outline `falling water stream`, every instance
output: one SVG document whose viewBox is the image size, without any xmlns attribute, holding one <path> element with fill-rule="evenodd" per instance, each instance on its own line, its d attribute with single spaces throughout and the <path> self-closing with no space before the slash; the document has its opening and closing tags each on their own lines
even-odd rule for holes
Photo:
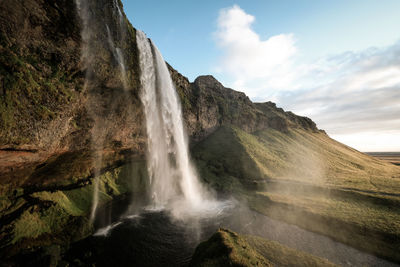
<svg viewBox="0 0 400 267">
<path fill-rule="evenodd" d="M 78 13 L 82 23 L 81 35 L 82 39 L 81 60 L 83 66 L 86 70 L 84 86 L 84 91 L 87 91 L 89 86 L 89 78 L 93 72 L 93 68 L 94 54 L 92 48 L 94 38 L 94 34 L 90 26 L 90 22 L 91 18 L 89 10 L 89 3 L 85 0 L 75 0 L 75 4 L 77 8 Z M 104 141 L 99 132 L 99 123 L 95 122 L 94 126 L 92 130 L 92 140 L 91 145 L 94 152 L 94 180 L 93 197 L 91 211 L 90 216 L 90 220 L 93 221 L 96 211 L 98 204 L 99 178 L 102 159 L 102 154 L 100 151 L 103 145 Z M 92 113 L 92 109 L 88 103 L 88 113 Z"/>
<path fill-rule="evenodd" d="M 97 32 L 91 26 L 92 22 L 90 1 L 86 0 L 74 0 L 82 23 L 81 35 L 83 43 L 81 55 L 81 61 L 86 71 L 84 90 L 89 92 L 91 88 L 90 77 L 93 74 L 95 66 L 94 62 L 96 56 L 93 50 L 98 37 Z M 92 103 L 89 99 L 87 102 L 87 108 L 89 115 L 95 122 L 92 131 L 92 149 L 94 152 L 94 177 L 93 196 L 90 217 L 90 221 L 94 221 L 99 202 L 99 178 L 103 160 L 102 153 L 107 133 L 107 128 L 106 121 L 97 114 L 95 110 L 96 103 Z M 127 93 L 129 86 L 124 56 L 122 50 L 116 46 L 116 42 L 114 40 L 108 24 L 104 24 L 104 29 L 106 32 L 108 45 L 114 60 L 118 63 L 121 82 L 125 93 Z M 124 40 L 125 27 L 122 13 L 117 0 L 114 0 L 113 14 L 118 17 L 118 30 L 121 34 L 118 41 L 122 44 Z M 106 108 L 110 111 L 116 108 L 114 103 L 110 102 L 113 104 Z M 128 111 L 130 111 L 131 107 L 128 107 Z"/>
<path fill-rule="evenodd" d="M 114 59 L 118 62 L 121 79 L 123 85 L 124 91 L 128 90 L 128 82 L 126 72 L 125 60 L 122 52 L 120 48 L 116 46 L 112 38 L 110 29 L 108 25 L 106 24 L 107 33 L 108 43 L 112 52 Z"/>
<path fill-rule="evenodd" d="M 120 27 L 123 28 L 123 17 L 120 7 L 118 3 L 118 0 L 114 0 L 114 2 L 113 2 L 118 15 Z"/>
<path fill-rule="evenodd" d="M 143 32 L 137 31 L 137 42 L 140 53 L 141 81 L 142 87 L 141 98 L 144 108 L 148 141 L 147 165 L 150 179 L 152 204 L 154 209 L 167 209 L 176 217 L 184 217 L 191 214 L 206 213 L 215 209 L 218 205 L 200 183 L 195 170 L 190 160 L 187 138 L 184 128 L 180 102 L 168 68 L 161 54 L 157 48 L 146 36 Z"/>
</svg>

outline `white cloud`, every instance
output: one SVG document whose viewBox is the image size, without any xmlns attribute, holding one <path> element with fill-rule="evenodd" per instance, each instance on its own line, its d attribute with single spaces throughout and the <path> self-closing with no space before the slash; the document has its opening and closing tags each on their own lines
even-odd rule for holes
<svg viewBox="0 0 400 267">
<path fill-rule="evenodd" d="M 351 59 L 342 60 L 345 55 L 335 57 L 334 59 L 329 60 L 329 65 L 341 67 L 324 68 L 328 71 L 321 71 L 322 81 L 326 81 L 330 80 L 330 82 L 323 82 L 315 81 L 313 86 L 302 90 L 288 92 L 280 91 L 278 97 L 278 102 L 285 107 L 293 110 L 304 115 L 310 116 L 317 121 L 333 133 L 337 133 L 338 127 L 330 127 L 334 124 L 337 125 L 348 126 L 349 131 L 354 132 L 353 126 L 346 124 L 351 122 L 353 124 L 363 122 L 359 129 L 377 129 L 376 125 L 381 125 L 385 122 L 389 125 L 391 124 L 400 130 L 400 126 L 396 121 L 400 119 L 400 61 L 387 60 L 387 55 L 395 56 L 394 51 L 398 51 L 400 56 L 400 42 L 390 47 L 379 49 L 375 49 L 373 53 L 352 53 Z M 374 58 L 375 67 L 368 63 Z M 310 72 L 306 76 L 312 77 L 315 72 Z M 347 127 L 339 127 L 343 129 Z"/>
<path fill-rule="evenodd" d="M 324 129 L 336 139 L 362 151 L 400 151 L 400 60 L 392 60 L 400 57 L 400 42 L 389 47 L 339 55 L 326 61 L 326 70 L 321 72 L 322 81 L 331 81 L 319 83 L 316 81 L 313 87 L 299 91 L 279 92 L 277 102 L 285 108 L 309 117 L 316 121 L 320 128 Z M 309 72 L 308 76 L 312 77 L 313 72 Z"/>
<path fill-rule="evenodd" d="M 348 52 L 320 59 L 315 62 L 304 62 L 300 64 L 297 60 L 298 49 L 293 34 L 280 34 L 264 40 L 251 28 L 255 18 L 244 11 L 237 5 L 220 11 L 216 36 L 217 43 L 223 52 L 223 56 L 218 67 L 219 71 L 229 77 L 225 83 L 237 90 L 243 91 L 255 101 L 272 100 L 281 106 L 298 114 L 308 116 L 317 122 L 318 126 L 345 143 L 362 150 L 379 150 L 377 146 L 383 149 L 400 150 L 400 42 L 389 47 L 379 48 L 371 48 L 364 51 Z"/>
<path fill-rule="evenodd" d="M 251 27 L 252 23 L 256 20 L 254 17 L 246 13 L 238 6 L 234 5 L 233 7 L 221 10 L 218 19 L 218 31 L 215 33 L 218 45 L 223 49 L 224 53 L 223 57 L 218 68 L 232 77 L 232 85 L 247 87 L 249 96 L 256 96 L 259 92 L 259 86 L 252 86 L 255 82 L 262 83 L 266 86 L 277 88 L 285 88 L 291 81 L 293 77 L 288 74 L 292 64 L 292 58 L 296 52 L 295 41 L 292 34 L 282 34 L 273 36 L 266 40 L 261 40 L 259 36 Z"/>
</svg>

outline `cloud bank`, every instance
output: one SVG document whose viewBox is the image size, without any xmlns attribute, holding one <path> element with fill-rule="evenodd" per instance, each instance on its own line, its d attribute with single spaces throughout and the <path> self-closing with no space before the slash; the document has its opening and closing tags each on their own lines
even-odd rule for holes
<svg viewBox="0 0 400 267">
<path fill-rule="evenodd" d="M 338 140 L 364 151 L 391 150 L 400 150 L 400 42 L 386 48 L 371 48 L 364 51 L 348 52 L 329 57 L 322 58 L 315 62 L 298 62 L 298 50 L 293 33 L 272 36 L 264 41 L 251 27 L 255 19 L 235 4 L 233 7 L 221 10 L 218 21 L 218 29 L 215 33 L 217 44 L 224 52 L 217 69 L 228 77 L 227 84 L 238 90 L 246 92 L 254 101 L 272 100 L 281 106 L 298 114 L 311 117 L 323 129 Z"/>
</svg>

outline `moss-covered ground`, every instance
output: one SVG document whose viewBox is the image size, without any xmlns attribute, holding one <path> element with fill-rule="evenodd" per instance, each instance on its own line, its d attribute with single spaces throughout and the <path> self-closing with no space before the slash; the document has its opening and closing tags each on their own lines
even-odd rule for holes
<svg viewBox="0 0 400 267">
<path fill-rule="evenodd" d="M 2 203 L 1 216 L 2 224 L 0 228 L 1 241 L 0 246 L 3 252 L 10 256 L 14 253 L 32 246 L 60 245 L 64 246 L 71 242 L 79 240 L 92 233 L 93 225 L 89 220 L 93 201 L 94 179 L 93 171 L 90 167 L 91 157 L 80 155 L 65 155 L 49 160 L 44 166 L 35 173 L 39 177 L 46 177 L 41 186 L 35 186 L 31 183 L 15 196 L 4 196 Z M 147 183 L 145 161 L 138 161 L 113 167 L 107 165 L 107 161 L 104 161 L 104 165 L 99 177 L 99 208 L 117 198 L 137 191 L 141 192 L 146 190 Z M 76 160 L 82 163 L 77 164 Z"/>
<path fill-rule="evenodd" d="M 200 244 L 197 248 L 191 262 L 190 266 L 242 266 L 336 266 L 328 261 L 297 250 L 286 247 L 276 242 L 253 236 L 243 236 L 226 229 L 219 229 L 210 239 Z"/>
<path fill-rule="evenodd" d="M 220 266 L 272 266 L 271 263 L 249 245 L 244 239 L 235 233 L 225 229 L 221 229 L 208 240 L 202 243 L 197 247 L 190 264 L 192 266 L 203 266 L 205 267 Z"/>
</svg>

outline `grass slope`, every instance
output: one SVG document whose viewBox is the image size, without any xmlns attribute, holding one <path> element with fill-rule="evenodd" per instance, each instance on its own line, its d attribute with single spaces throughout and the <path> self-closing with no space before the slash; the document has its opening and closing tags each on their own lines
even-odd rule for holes
<svg viewBox="0 0 400 267">
<path fill-rule="evenodd" d="M 190 264 L 190 266 L 252 266 L 336 266 L 329 261 L 283 246 L 276 242 L 252 236 L 242 236 L 226 229 L 219 229 L 210 239 L 200 244 L 197 248 Z"/>
<path fill-rule="evenodd" d="M 222 127 L 193 149 L 193 154 L 198 164 L 200 173 L 209 184 L 223 192 L 232 192 L 249 203 L 250 207 L 271 217 L 291 223 L 312 231 L 318 232 L 340 241 L 391 260 L 400 261 L 398 253 L 400 246 L 400 167 L 366 155 L 335 141 L 323 133 L 296 129 L 291 129 L 286 134 L 273 129 L 268 129 L 250 134 L 236 128 Z"/>
<path fill-rule="evenodd" d="M 272 264 L 248 244 L 244 239 L 234 232 L 224 229 L 219 229 L 219 231 L 213 235 L 210 239 L 200 244 L 196 249 L 191 261 L 190 266 L 206 267 L 219 266 L 272 266 Z"/>
<path fill-rule="evenodd" d="M 328 267 L 336 265 L 325 259 L 314 256 L 310 254 L 287 247 L 278 243 L 279 242 L 264 239 L 259 237 L 246 235 L 244 238 L 249 244 L 253 248 L 263 256 L 273 263 L 274 266 L 324 266 Z"/>
</svg>

